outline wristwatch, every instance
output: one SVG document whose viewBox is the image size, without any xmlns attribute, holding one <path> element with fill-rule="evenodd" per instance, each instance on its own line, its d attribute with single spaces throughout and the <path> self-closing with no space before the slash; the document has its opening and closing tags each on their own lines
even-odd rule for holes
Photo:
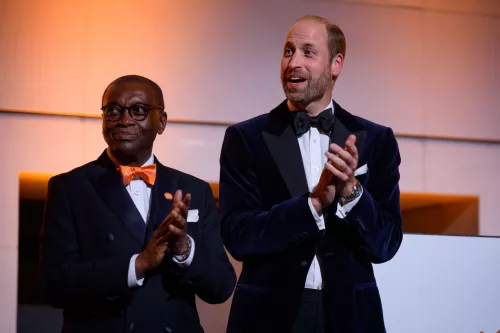
<svg viewBox="0 0 500 333">
<path fill-rule="evenodd" d="M 342 196 L 339 198 L 339 202 L 341 206 L 343 206 L 352 201 L 358 198 L 362 193 L 362 187 L 358 180 L 354 187 L 353 186 L 353 191 L 350 195 L 346 196 Z"/>
<path fill-rule="evenodd" d="M 176 260 L 180 262 L 183 262 L 187 260 L 190 254 L 192 245 L 191 242 L 191 238 L 189 237 L 187 237 L 188 250 L 183 254 L 176 254 L 174 253 L 173 255 Z"/>
</svg>

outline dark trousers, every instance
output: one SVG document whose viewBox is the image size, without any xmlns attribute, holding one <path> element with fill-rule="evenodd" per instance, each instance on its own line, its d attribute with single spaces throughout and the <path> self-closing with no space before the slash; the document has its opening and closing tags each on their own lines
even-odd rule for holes
<svg viewBox="0 0 500 333">
<path fill-rule="evenodd" d="M 326 333 L 331 331 L 328 326 L 328 322 L 323 304 L 323 292 L 320 290 L 304 289 L 304 292 L 301 305 L 291 333 Z"/>
</svg>

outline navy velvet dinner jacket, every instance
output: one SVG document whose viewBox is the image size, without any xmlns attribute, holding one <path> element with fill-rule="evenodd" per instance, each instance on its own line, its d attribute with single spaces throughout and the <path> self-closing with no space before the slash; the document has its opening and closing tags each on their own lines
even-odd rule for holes
<svg viewBox="0 0 500 333">
<path fill-rule="evenodd" d="M 324 305 L 327 312 L 329 331 L 339 333 L 385 333 L 381 300 L 371 264 L 387 262 L 397 253 L 403 238 L 400 205 L 399 176 L 400 155 L 396 139 L 391 129 L 350 114 L 334 102 L 335 121 L 331 141 L 343 147 L 348 134 L 356 135 L 359 154 L 358 166 L 367 171 L 357 177 L 364 189 L 360 200 L 343 220 L 336 216 L 336 203 L 324 210 L 326 231 L 319 231 L 308 204 L 309 192 L 297 138 L 290 124 L 290 113 L 285 101 L 271 112 L 229 127 L 225 134 L 220 160 L 220 204 L 223 240 L 226 247 L 234 258 L 243 262 L 242 272 L 237 284 L 231 308 L 227 333 L 258 332 L 291 332 L 300 304 L 307 273 L 315 253 L 321 265 L 324 290 Z"/>
</svg>

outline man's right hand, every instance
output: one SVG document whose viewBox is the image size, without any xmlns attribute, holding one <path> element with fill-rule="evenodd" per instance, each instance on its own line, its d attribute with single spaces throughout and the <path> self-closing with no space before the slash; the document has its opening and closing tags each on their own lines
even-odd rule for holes
<svg viewBox="0 0 500 333">
<path fill-rule="evenodd" d="M 329 160 L 325 166 L 320 177 L 318 184 L 314 190 L 311 194 L 311 201 L 314 208 L 320 217 L 323 213 L 323 209 L 330 205 L 334 201 L 336 193 L 335 178 L 330 169 L 334 167 Z"/>
<path fill-rule="evenodd" d="M 174 196 L 174 200 L 173 207 L 169 215 L 165 218 L 157 229 L 156 229 L 146 247 L 137 257 L 135 261 L 136 278 L 140 279 L 144 277 L 148 271 L 156 269 L 161 263 L 169 246 L 168 242 L 171 232 L 168 225 L 172 224 L 177 225 L 187 218 L 187 211 L 186 206 L 189 207 L 190 195 L 188 194 L 181 200 L 181 193 L 179 189 Z"/>
</svg>

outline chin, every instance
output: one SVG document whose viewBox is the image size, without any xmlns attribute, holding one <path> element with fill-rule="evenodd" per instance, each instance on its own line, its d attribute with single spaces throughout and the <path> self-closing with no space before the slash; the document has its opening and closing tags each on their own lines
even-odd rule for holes
<svg viewBox="0 0 500 333">
<path fill-rule="evenodd" d="M 297 104 L 307 104 L 307 102 L 305 97 L 303 94 L 295 93 L 287 93 L 286 96 L 288 100 L 292 103 Z"/>
<path fill-rule="evenodd" d="M 119 141 L 121 142 L 112 142 L 109 146 L 112 152 L 125 156 L 130 156 L 135 154 L 137 150 L 135 143 L 131 142 L 123 141 Z"/>
</svg>

